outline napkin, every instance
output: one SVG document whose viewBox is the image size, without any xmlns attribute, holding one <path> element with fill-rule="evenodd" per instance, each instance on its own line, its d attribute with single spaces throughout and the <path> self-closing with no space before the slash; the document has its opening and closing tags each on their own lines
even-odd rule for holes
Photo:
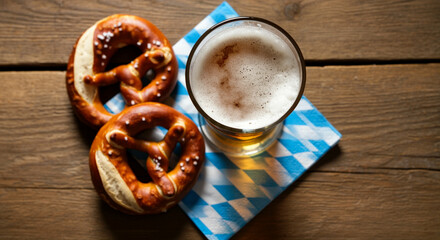
<svg viewBox="0 0 440 240">
<path fill-rule="evenodd" d="M 307 98 L 303 96 L 297 107 L 285 121 L 282 134 L 270 148 L 256 156 L 244 158 L 235 158 L 229 157 L 208 145 L 206 149 L 206 161 L 197 183 L 189 193 L 179 204 L 193 222 L 208 239 L 229 239 L 273 200 L 296 180 L 333 146 L 340 140 L 341 135 L 310 102 Z M 179 70 L 177 86 L 171 96 L 165 103 L 183 113 L 198 124 L 198 113 L 191 101 L 185 86 L 185 67 L 190 50 L 200 36 L 211 26 L 228 18 L 239 16 L 227 2 L 224 2 L 198 24 L 182 39 L 173 46 L 179 65 Z M 125 106 L 124 100 L 119 93 L 105 104 L 106 109 L 113 113 L 119 113 Z M 146 157 L 137 152 L 132 152 L 135 158 L 145 161 Z M 159 137 L 165 135 L 162 128 L 155 132 Z"/>
</svg>

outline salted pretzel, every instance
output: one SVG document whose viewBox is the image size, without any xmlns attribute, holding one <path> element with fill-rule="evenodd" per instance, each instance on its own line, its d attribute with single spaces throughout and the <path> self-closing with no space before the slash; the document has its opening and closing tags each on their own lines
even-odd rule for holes
<svg viewBox="0 0 440 240">
<path fill-rule="evenodd" d="M 107 122 L 113 115 L 104 108 L 99 96 L 99 87 L 114 84 L 120 82 L 120 91 L 128 106 L 150 101 L 160 102 L 170 95 L 176 84 L 178 67 L 177 61 L 169 42 L 159 29 L 147 20 L 131 15 L 113 15 L 99 21 L 83 33 L 77 41 L 70 56 L 66 74 L 66 82 L 68 94 L 74 110 L 78 117 L 88 125 L 98 128 Z M 128 45 L 136 45 L 143 53 L 128 64 L 119 66 L 106 72 L 106 68 L 113 54 L 119 49 Z M 141 79 L 151 68 L 155 73 L 155 77 L 147 86 L 143 87 Z"/>
<path fill-rule="evenodd" d="M 160 103 L 149 102 L 135 105 L 125 109 L 120 113 L 109 120 L 99 131 L 91 147 L 89 158 L 92 180 L 97 193 L 111 206 L 126 213 L 137 214 L 150 214 L 163 212 L 178 203 L 189 191 L 195 183 L 204 162 L 205 147 L 203 138 L 196 125 L 183 114 L 172 108 Z M 147 152 L 146 166 L 148 174 L 151 178 L 151 182 L 145 183 L 138 180 L 129 164 L 127 156 L 127 148 Z M 137 137 L 141 132 L 158 126 L 169 129 L 162 141 L 157 142 L 147 141 Z M 174 169 L 170 169 L 170 155 L 179 142 L 181 150 L 181 155 Z"/>
</svg>

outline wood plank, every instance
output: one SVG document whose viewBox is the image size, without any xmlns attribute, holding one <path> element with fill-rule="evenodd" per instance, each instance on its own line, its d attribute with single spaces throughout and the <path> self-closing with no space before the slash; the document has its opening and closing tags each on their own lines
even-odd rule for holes
<svg viewBox="0 0 440 240">
<path fill-rule="evenodd" d="M 316 172 L 308 174 L 274 201 L 237 234 L 233 239 L 438 239 L 440 235 L 440 211 L 438 207 L 440 203 L 440 173 L 433 171 L 403 171 L 397 170 L 384 174 L 363 174 Z M 117 212 L 98 199 L 97 194 L 91 189 L 68 189 L 0 188 L 0 239 L 187 239 L 203 239 L 197 229 L 179 208 L 173 208 L 168 213 L 154 216 L 130 216 Z"/>
<path fill-rule="evenodd" d="M 351 1 L 333 0 L 329 1 L 297 0 L 281 1 L 272 0 L 256 2 L 249 0 L 244 1 L 230 0 L 231 6 L 235 8 L 240 15 L 249 15 L 262 17 L 277 23 L 288 31 L 298 42 L 307 60 L 376 60 L 405 59 L 409 60 L 440 59 L 440 2 L 435 0 L 389 1 Z M 32 1 L 2 1 L 2 9 L 0 13 L 0 31 L 5 34 L 0 35 L 0 66 L 28 65 L 65 66 L 74 43 L 81 33 L 98 20 L 106 16 L 117 13 L 125 13 L 137 15 L 147 18 L 159 27 L 173 44 L 182 37 L 216 7 L 222 0 L 196 2 L 187 0 L 169 1 L 144 1 L 140 0 L 128 1 L 117 0 L 109 2 L 81 0 L 77 1 L 42 0 Z"/>
<path fill-rule="evenodd" d="M 428 171 L 390 171 L 386 174 L 376 173 L 364 174 L 314 172 L 306 175 L 296 184 L 273 202 L 259 215 L 237 234 L 237 239 L 409 239 L 438 239 L 440 235 L 438 227 L 440 223 L 439 199 L 440 193 L 438 184 L 439 178 L 438 172 Z"/>
<path fill-rule="evenodd" d="M 171 209 L 165 214 L 150 216 L 133 216 L 124 214 L 112 209 L 98 197 L 94 190 L 82 189 L 42 189 L 24 188 L 20 189 L 8 188 L 0 188 L 0 201 L 1 205 L 0 212 L 0 239 L 7 239 L 155 239 L 159 238 L 164 239 L 203 239 L 196 228 L 182 210 L 178 207 Z"/>
<path fill-rule="evenodd" d="M 440 170 L 440 78 L 440 64 L 338 67 L 308 67 L 308 81 L 305 94 L 343 135 L 341 143 L 317 164 L 313 171 L 368 172 L 384 172 L 388 169 L 417 169 Z M 77 121 L 72 112 L 64 84 L 64 72 L 0 72 L 0 126 L 0 186 L 4 187 L 77 188 L 91 189 L 88 162 L 88 152 L 95 133 Z"/>
<path fill-rule="evenodd" d="M 335 161 L 328 165 L 338 167 L 340 163 L 346 166 L 368 168 L 403 168 L 440 169 L 440 64 L 426 64 L 424 65 L 395 65 L 309 68 L 307 69 L 308 79 L 305 94 L 343 135 L 339 151 L 343 154 L 352 154 L 342 163 Z"/>
<path fill-rule="evenodd" d="M 90 186 L 90 178 L 88 174 L 88 156 L 89 148 L 93 140 L 95 133 L 77 121 L 73 114 L 65 87 L 65 72 L 2 72 L 0 79 L 2 86 L 0 93 L 0 132 L 1 158 L 0 175 L 2 179 L 0 185 L 27 187 L 53 187 L 66 188 Z"/>
</svg>

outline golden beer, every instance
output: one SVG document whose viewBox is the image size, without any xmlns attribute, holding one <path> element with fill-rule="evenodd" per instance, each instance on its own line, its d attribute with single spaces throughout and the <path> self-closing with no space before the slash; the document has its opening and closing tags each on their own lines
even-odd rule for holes
<svg viewBox="0 0 440 240">
<path fill-rule="evenodd" d="M 278 136 L 282 129 L 282 122 L 295 108 L 302 96 L 305 85 L 305 67 L 303 57 L 297 44 L 288 33 L 273 23 L 263 19 L 251 17 L 239 17 L 226 20 L 214 26 L 201 36 L 191 51 L 188 59 L 186 71 L 186 83 L 190 97 L 200 114 L 199 120 L 203 133 L 208 141 L 226 154 L 232 156 L 247 156 L 257 154 L 266 149 Z"/>
</svg>

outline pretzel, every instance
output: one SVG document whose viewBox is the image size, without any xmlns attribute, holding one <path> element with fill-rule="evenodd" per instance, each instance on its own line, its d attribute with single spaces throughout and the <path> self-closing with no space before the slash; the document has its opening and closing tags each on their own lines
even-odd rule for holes
<svg viewBox="0 0 440 240">
<path fill-rule="evenodd" d="M 195 124 L 183 114 L 172 108 L 160 103 L 149 102 L 139 104 L 125 109 L 120 113 L 109 120 L 100 130 L 95 138 L 90 151 L 89 162 L 93 184 L 98 193 L 110 206 L 121 211 L 132 214 L 151 214 L 163 212 L 178 203 L 189 191 L 195 183 L 204 162 L 205 147 L 203 138 Z M 147 171 L 152 180 L 146 184 L 137 179 L 129 165 L 127 157 L 127 148 L 142 151 L 147 153 L 146 165 Z M 162 141 L 154 142 L 135 138 L 136 134 L 156 126 L 160 126 L 169 129 Z M 175 168 L 168 171 L 170 167 L 169 161 L 171 154 L 179 142 L 181 149 L 181 155 Z"/>
<path fill-rule="evenodd" d="M 151 101 L 160 102 L 170 95 L 176 84 L 178 67 L 177 61 L 169 42 L 156 26 L 146 20 L 139 17 L 128 15 L 113 15 L 99 21 L 83 33 L 77 41 L 70 56 L 66 74 L 66 84 L 69 97 L 74 110 L 78 117 L 84 122 L 93 127 L 98 128 L 107 122 L 113 115 L 104 108 L 99 96 L 99 87 L 120 82 L 120 91 L 125 100 L 127 105 L 134 105 L 138 103 Z M 128 45 L 136 45 L 143 53 L 128 64 L 119 66 L 106 72 L 106 68 L 113 54 L 119 49 Z M 144 88 L 140 79 L 151 69 L 155 70 L 155 78 Z"/>
</svg>

